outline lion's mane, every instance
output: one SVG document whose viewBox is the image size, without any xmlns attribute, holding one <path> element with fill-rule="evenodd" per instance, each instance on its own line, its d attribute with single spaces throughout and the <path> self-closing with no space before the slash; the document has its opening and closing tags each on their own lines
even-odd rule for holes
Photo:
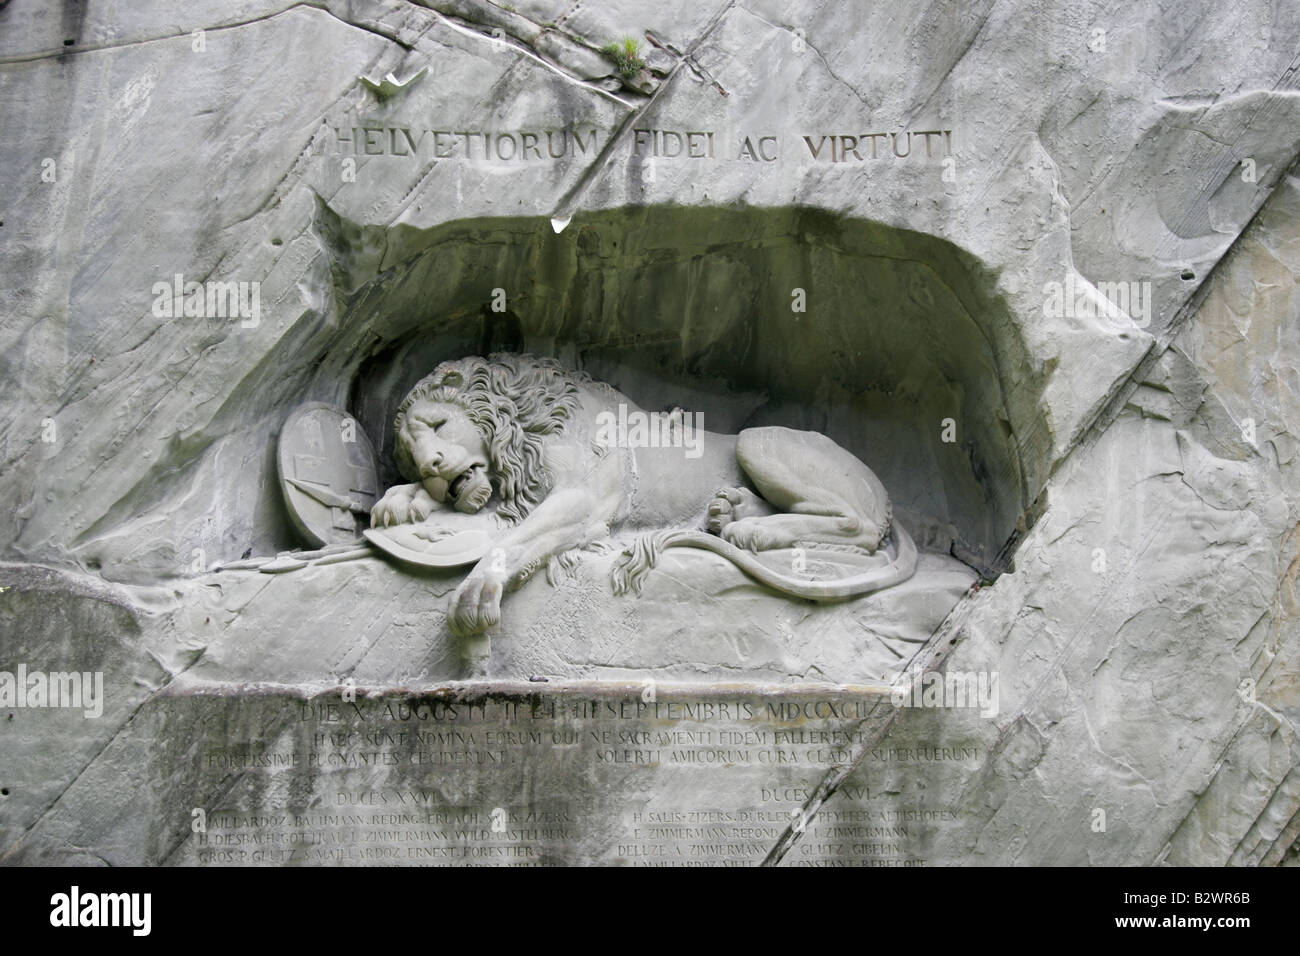
<svg viewBox="0 0 1300 956">
<path fill-rule="evenodd" d="M 463 409 L 483 435 L 489 453 L 490 477 L 500 502 L 497 514 L 512 524 L 522 520 L 551 490 L 552 480 L 542 462 L 545 437 L 561 433 L 580 405 L 579 378 L 552 359 L 520 354 L 497 353 L 486 358 L 474 357 L 444 362 L 414 386 L 399 406 L 395 419 L 394 457 L 400 472 L 410 481 L 421 480 L 403 440 L 407 413 L 416 402 L 424 399 L 455 404 Z"/>
</svg>

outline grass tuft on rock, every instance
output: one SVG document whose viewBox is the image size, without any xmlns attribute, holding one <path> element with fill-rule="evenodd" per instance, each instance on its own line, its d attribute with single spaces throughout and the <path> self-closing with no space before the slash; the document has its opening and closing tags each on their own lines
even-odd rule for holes
<svg viewBox="0 0 1300 956">
<path fill-rule="evenodd" d="M 625 36 L 620 41 L 610 43 L 603 47 L 602 51 L 614 60 L 619 74 L 624 81 L 631 81 L 645 66 L 645 60 L 640 56 L 641 50 L 641 42 L 630 36 Z"/>
</svg>

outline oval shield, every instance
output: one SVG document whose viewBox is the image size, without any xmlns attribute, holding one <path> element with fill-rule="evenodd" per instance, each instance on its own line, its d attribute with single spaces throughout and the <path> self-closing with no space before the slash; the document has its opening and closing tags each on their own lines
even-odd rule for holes
<svg viewBox="0 0 1300 956">
<path fill-rule="evenodd" d="M 382 551 L 405 562 L 426 567 L 449 568 L 475 563 L 487 553 L 501 533 L 495 521 L 480 515 L 465 515 L 453 512 L 440 512 L 433 515 L 423 523 L 366 529 L 365 538 Z"/>
<path fill-rule="evenodd" d="M 286 420 L 279 437 L 277 458 L 282 492 L 292 523 L 306 542 L 315 547 L 354 541 L 369 524 L 369 511 L 377 500 L 378 486 L 376 459 L 372 444 L 355 419 L 340 408 L 322 402 L 311 402 L 296 408 Z"/>
</svg>

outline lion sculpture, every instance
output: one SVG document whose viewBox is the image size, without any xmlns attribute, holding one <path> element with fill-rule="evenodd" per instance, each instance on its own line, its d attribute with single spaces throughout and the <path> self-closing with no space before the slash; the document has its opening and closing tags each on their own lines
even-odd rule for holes
<svg viewBox="0 0 1300 956">
<path fill-rule="evenodd" d="M 886 490 L 869 467 L 823 434 L 780 427 L 747 428 L 734 435 L 708 432 L 692 436 L 681 413 L 663 416 L 660 441 L 611 441 L 608 425 L 616 416 L 645 415 L 619 391 L 547 359 L 515 353 L 446 361 L 414 386 L 398 409 L 394 424 L 395 461 L 408 483 L 391 487 L 371 510 L 373 526 L 422 521 L 440 509 L 477 513 L 495 501 L 496 516 L 507 527 L 491 554 L 478 561 L 452 597 L 447 620 L 453 632 L 466 637 L 499 623 L 501 598 L 542 567 L 571 566 L 578 549 L 601 546 L 615 536 L 643 532 L 626 549 L 611 571 L 615 593 L 636 591 L 664 548 L 685 546 L 713 551 L 765 586 L 792 597 L 823 601 L 860 595 L 904 582 L 916 571 L 917 553 L 910 535 L 894 521 Z M 884 566 L 836 580 L 812 580 L 778 572 L 756 554 L 790 547 L 874 554 L 892 537 L 893 555 Z M 683 430 L 695 440 L 684 454 Z"/>
</svg>

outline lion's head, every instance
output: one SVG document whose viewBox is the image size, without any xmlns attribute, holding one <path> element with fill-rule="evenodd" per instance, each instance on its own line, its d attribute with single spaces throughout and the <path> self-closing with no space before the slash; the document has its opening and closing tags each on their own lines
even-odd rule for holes
<svg viewBox="0 0 1300 956">
<path fill-rule="evenodd" d="M 444 362 L 412 388 L 399 407 L 395 420 L 394 456 L 400 472 L 411 482 L 422 482 L 433 498 L 450 502 L 460 511 L 474 512 L 486 505 L 494 489 L 501 502 L 497 513 L 511 523 L 522 520 L 550 491 L 551 479 L 543 464 L 544 438 L 561 432 L 579 405 L 578 379 L 553 360 L 529 355 L 495 354 Z"/>
</svg>

